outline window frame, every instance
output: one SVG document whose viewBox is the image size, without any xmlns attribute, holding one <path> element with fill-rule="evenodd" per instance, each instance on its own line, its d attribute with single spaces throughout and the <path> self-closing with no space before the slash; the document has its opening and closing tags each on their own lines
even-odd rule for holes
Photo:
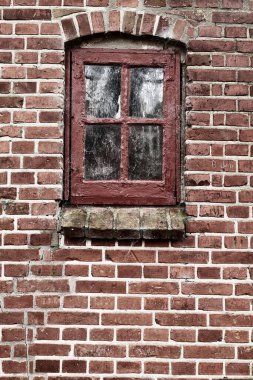
<svg viewBox="0 0 253 380">
<path fill-rule="evenodd" d="M 180 56 L 175 49 L 171 48 L 164 50 L 145 50 L 135 49 L 127 50 L 92 48 L 73 48 L 68 50 L 66 57 L 66 103 L 65 126 L 65 187 L 64 196 L 74 205 L 96 204 L 101 205 L 175 205 L 179 202 L 180 188 Z M 163 180 L 98 180 L 84 180 L 84 143 L 85 123 L 96 124 L 97 120 L 85 117 L 84 86 L 84 64 L 122 64 L 123 72 L 121 83 L 123 94 L 126 98 L 123 104 L 125 116 L 114 120 L 114 124 L 146 124 L 163 125 L 164 129 L 163 150 Z M 124 79 L 126 67 L 149 67 L 165 67 L 164 80 L 164 119 L 131 118 L 126 115 L 128 101 L 130 97 L 129 88 L 125 84 Z M 122 159 L 127 161 L 127 147 L 123 144 Z M 73 137 L 75 135 L 82 135 L 82 139 Z M 126 128 L 122 127 L 126 139 Z M 104 119 L 99 119 L 100 124 Z"/>
</svg>

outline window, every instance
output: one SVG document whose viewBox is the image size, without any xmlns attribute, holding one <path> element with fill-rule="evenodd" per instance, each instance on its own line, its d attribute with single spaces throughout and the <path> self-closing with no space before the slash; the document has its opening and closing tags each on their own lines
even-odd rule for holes
<svg viewBox="0 0 253 380">
<path fill-rule="evenodd" d="M 176 205 L 178 198 L 179 188 L 180 146 L 179 142 L 180 84 L 180 65 L 179 55 L 173 50 L 118 50 L 73 48 L 69 53 L 68 62 L 67 122 L 70 127 L 66 135 L 68 142 L 66 165 L 70 173 L 67 179 L 67 190 L 71 204 L 126 205 Z"/>
</svg>

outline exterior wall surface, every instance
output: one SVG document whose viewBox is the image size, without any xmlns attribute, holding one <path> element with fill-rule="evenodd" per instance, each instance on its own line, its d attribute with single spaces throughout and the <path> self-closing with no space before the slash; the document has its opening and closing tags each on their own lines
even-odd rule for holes
<svg viewBox="0 0 253 380">
<path fill-rule="evenodd" d="M 253 225 L 252 219 L 253 183 L 253 119 L 251 113 L 253 109 L 253 58 L 253 0 L 0 0 L 0 108 L 0 179 L 1 275 L 0 353 L 1 361 L 0 379 L 66 380 L 71 379 L 180 379 L 185 380 L 252 379 L 253 339 L 252 331 Z M 186 205 L 186 238 L 181 241 L 114 242 L 109 240 L 67 241 L 57 232 L 63 189 L 64 42 L 107 31 L 138 35 L 157 35 L 164 39 L 179 41 L 186 46 L 185 127 L 182 122 L 185 156 L 183 168 L 186 177 L 182 199 Z"/>
</svg>

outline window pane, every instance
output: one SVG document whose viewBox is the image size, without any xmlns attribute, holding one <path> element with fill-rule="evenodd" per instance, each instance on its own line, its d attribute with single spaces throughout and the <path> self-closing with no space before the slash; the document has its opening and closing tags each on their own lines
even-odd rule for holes
<svg viewBox="0 0 253 380">
<path fill-rule="evenodd" d="M 137 68 L 131 68 L 131 80 L 130 103 L 130 116 L 146 118 L 161 118 L 163 115 L 163 68 L 156 68 L 141 67 Z"/>
<path fill-rule="evenodd" d="M 162 180 L 162 156 L 163 134 L 163 130 L 162 126 L 154 125 L 136 125 L 134 126 L 129 126 L 129 148 L 128 146 L 129 154 L 129 179 L 134 180 Z"/>
<path fill-rule="evenodd" d="M 119 179 L 120 175 L 120 163 L 121 151 L 120 147 L 121 141 L 121 130 L 119 125 L 87 125 L 86 128 L 85 151 L 85 179 L 94 180 L 108 180 Z"/>
<path fill-rule="evenodd" d="M 86 65 L 85 68 L 86 92 L 86 114 L 89 116 L 93 116 L 99 118 L 118 118 L 120 115 L 120 98 L 121 76 L 121 70 L 119 66 L 90 65 Z"/>
</svg>

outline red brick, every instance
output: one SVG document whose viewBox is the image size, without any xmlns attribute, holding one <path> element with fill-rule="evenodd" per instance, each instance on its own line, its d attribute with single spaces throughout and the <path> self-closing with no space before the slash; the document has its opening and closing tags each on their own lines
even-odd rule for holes
<svg viewBox="0 0 253 380">
<path fill-rule="evenodd" d="M 61 50 L 63 47 L 63 43 L 62 39 L 58 38 L 35 37 L 28 37 L 27 40 L 27 48 L 33 50 L 49 49 L 56 50 Z"/>
<path fill-rule="evenodd" d="M 179 297 L 173 297 L 171 300 L 171 309 L 176 310 L 194 310 L 195 308 L 195 301 L 193 298 Z"/>
<path fill-rule="evenodd" d="M 33 296 L 26 295 L 28 296 L 17 296 L 19 297 L 14 296 L 10 296 L 4 297 L 4 307 L 7 308 L 22 308 L 20 309 L 27 308 L 32 308 L 33 306 Z"/>
<path fill-rule="evenodd" d="M 196 4 L 198 7 L 211 8 L 217 8 L 219 7 L 219 3 L 218 0 L 196 0 Z"/>
<path fill-rule="evenodd" d="M 17 192 L 16 188 L 12 187 L 3 187 L 1 188 L 0 189 L 0 198 L 5 199 L 15 199 L 17 194 Z"/>
<path fill-rule="evenodd" d="M 27 365 L 26 361 L 19 361 L 5 360 L 7 361 L 3 361 L 2 366 L 3 373 L 7 373 L 8 374 L 13 373 L 26 373 L 27 369 Z"/>
<path fill-rule="evenodd" d="M 38 327 L 36 331 L 36 339 L 41 340 L 58 340 L 60 335 L 59 329 L 58 328 L 48 327 Z"/>
<path fill-rule="evenodd" d="M 168 374 L 169 372 L 169 363 L 165 362 L 160 362 L 161 361 L 157 362 L 145 362 L 144 365 L 144 372 L 148 374 Z"/>
<path fill-rule="evenodd" d="M 231 81 L 235 81 L 236 77 L 236 72 L 232 70 L 207 69 L 203 69 L 199 70 L 193 68 L 189 68 L 187 72 L 188 79 L 191 81 L 197 81 L 195 80 L 202 81 L 227 82 Z"/>
<path fill-rule="evenodd" d="M 165 282 L 150 282 L 134 283 L 134 282 L 129 285 L 129 293 L 136 294 L 178 294 L 179 290 L 178 284 L 171 282 L 163 283 Z"/>
<path fill-rule="evenodd" d="M 141 363 L 139 362 L 134 362 L 118 361 L 117 364 L 117 373 L 121 374 L 130 373 L 140 373 L 141 371 Z"/>
<path fill-rule="evenodd" d="M 4 269 L 4 273 L 6 277 L 23 277 L 27 276 L 28 272 L 28 266 L 24 264 L 5 264 Z"/>
<path fill-rule="evenodd" d="M 222 330 L 199 330 L 198 335 L 198 341 L 201 342 L 214 342 L 221 341 L 222 339 Z"/>
<path fill-rule="evenodd" d="M 60 35 L 61 33 L 59 24 L 57 23 L 50 22 L 50 23 L 45 22 L 41 24 L 41 34 L 44 35 Z M 43 63 L 42 60 L 41 63 Z M 49 63 L 48 61 L 47 63 Z M 50 56 L 50 53 L 49 54 Z"/>
<path fill-rule="evenodd" d="M 136 13 L 134 12 L 127 11 L 124 13 L 123 24 L 123 31 L 126 33 L 132 33 L 134 29 L 135 23 Z"/>
<path fill-rule="evenodd" d="M 140 250 L 140 251 L 130 249 L 132 250 L 106 250 L 106 260 L 113 261 L 111 262 L 128 263 L 134 263 L 138 262 L 151 263 L 155 262 L 155 252 L 150 250 Z"/>
<path fill-rule="evenodd" d="M 86 370 L 86 361 L 80 360 L 63 360 L 62 367 L 63 374 L 64 373 L 84 373 Z"/>
<path fill-rule="evenodd" d="M 52 235 L 49 233 L 40 233 L 38 234 L 31 234 L 30 239 L 30 244 L 33 246 L 41 246 L 45 245 L 47 246 L 51 244 Z"/>
<path fill-rule="evenodd" d="M 222 299 L 220 298 L 213 299 L 209 298 L 200 298 L 199 301 L 199 310 L 212 311 L 224 310 L 223 309 Z"/>
<path fill-rule="evenodd" d="M 113 339 L 114 333 L 113 329 L 103 328 L 92 328 L 90 332 L 90 339 L 94 341 L 112 341 Z"/>
<path fill-rule="evenodd" d="M 171 340 L 178 342 L 194 342 L 196 341 L 195 337 L 196 333 L 194 330 L 178 329 L 172 329 L 171 332 Z"/>
<path fill-rule="evenodd" d="M 4 245 L 26 245 L 28 241 L 27 234 L 17 234 L 11 233 L 13 234 L 5 234 L 4 237 Z"/>
<path fill-rule="evenodd" d="M 169 330 L 165 329 L 150 328 L 144 330 L 144 340 L 147 341 L 168 341 L 168 331 Z"/>
<path fill-rule="evenodd" d="M 200 248 L 221 248 L 221 237 L 217 236 L 200 236 L 198 239 L 198 244 Z"/>
<path fill-rule="evenodd" d="M 8 20 L 50 20 L 51 18 L 51 10 L 47 9 L 40 9 L 36 10 L 32 9 L 23 9 L 13 8 L 11 9 L 4 9 L 3 15 L 3 19 Z"/>
<path fill-rule="evenodd" d="M 216 363 L 210 362 L 212 363 L 200 363 L 199 366 L 199 374 L 202 375 L 222 375 L 223 371 L 223 363 Z"/>
<path fill-rule="evenodd" d="M 78 340 L 78 341 L 82 340 L 86 340 L 87 338 L 87 330 L 84 328 L 64 328 L 63 331 L 62 335 L 64 340 Z"/>
<path fill-rule="evenodd" d="M 34 82 L 16 82 L 18 83 L 14 83 L 14 92 L 17 93 L 36 93 L 37 84 Z"/>
<path fill-rule="evenodd" d="M 246 279 L 247 275 L 247 269 L 245 268 L 241 268 L 227 267 L 229 268 L 224 268 L 223 275 L 224 279 L 237 279 L 241 280 Z"/>
<path fill-rule="evenodd" d="M 29 355 L 35 356 L 62 356 L 60 355 L 64 356 L 68 355 L 70 350 L 70 346 L 69 345 L 57 344 L 45 344 L 34 343 L 29 346 Z"/>
<path fill-rule="evenodd" d="M 167 310 L 168 308 L 168 301 L 166 298 L 154 297 L 156 298 L 149 297 L 144 299 L 144 308 L 147 310 Z"/>
<path fill-rule="evenodd" d="M 177 251 L 160 251 L 158 257 L 158 261 L 162 263 L 184 263 L 182 264 L 189 263 L 203 263 L 201 264 L 207 263 L 208 259 L 208 254 L 207 252 L 197 251 L 181 251 L 183 252 Z"/>
<path fill-rule="evenodd" d="M 48 360 L 36 360 L 35 367 L 35 371 L 36 373 L 41 372 L 47 372 L 54 373 L 58 373 L 60 369 L 60 361 L 58 360 L 50 360 L 46 359 Z"/>
<path fill-rule="evenodd" d="M 5 342 L 16 342 L 25 340 L 26 331 L 22 328 L 3 328 L 2 333 L 2 341 Z"/>
<path fill-rule="evenodd" d="M 143 19 L 141 29 L 141 34 L 146 35 L 144 34 L 151 35 L 152 36 L 155 23 L 155 19 L 156 19 L 155 15 L 151 14 L 145 13 L 143 17 Z"/>
<path fill-rule="evenodd" d="M 65 292 L 69 291 L 69 285 L 67 280 L 63 279 L 62 280 L 56 279 L 58 280 L 18 280 L 17 288 L 18 292 L 33 292 L 37 290 L 37 291 L 44 292 Z"/>
<path fill-rule="evenodd" d="M 91 360 L 89 364 L 89 372 L 92 373 L 99 373 L 97 374 L 106 373 L 113 373 L 114 367 L 113 362 L 111 361 L 97 361 Z"/>
<path fill-rule="evenodd" d="M 88 306 L 88 298 L 85 296 L 65 296 L 64 299 L 64 308 L 87 308 Z"/>
<path fill-rule="evenodd" d="M 62 108 L 62 99 L 59 97 L 55 96 L 55 97 L 36 96 L 30 97 L 32 96 L 28 96 L 26 99 L 26 104 L 27 108 L 34 109 L 32 108 L 47 109 L 58 108 Z"/>
<path fill-rule="evenodd" d="M 247 237 L 239 236 L 226 236 L 225 239 L 224 244 L 226 248 L 231 249 L 243 249 L 248 248 L 248 241 Z"/>
<path fill-rule="evenodd" d="M 95 249 L 59 249 L 54 251 L 53 256 L 53 260 L 58 261 L 63 261 L 74 260 L 87 262 L 92 261 L 94 262 L 101 261 L 102 257 L 101 250 Z"/>
<path fill-rule="evenodd" d="M 0 316 L 0 324 L 4 325 L 8 325 L 23 324 L 24 320 L 24 313 L 20 312 L 15 312 L 11 311 L 13 312 L 2 312 Z"/>
<path fill-rule="evenodd" d="M 226 375 L 239 376 L 249 376 L 250 372 L 250 367 L 248 363 L 227 363 L 226 366 Z"/>
<path fill-rule="evenodd" d="M 221 27 L 217 26 L 200 26 L 199 29 L 199 36 L 202 37 L 221 37 L 222 29 Z"/>
<path fill-rule="evenodd" d="M 175 358 L 173 359 L 179 358 L 180 352 L 180 348 L 175 346 L 171 346 L 165 345 L 167 346 L 158 345 L 160 346 L 150 345 L 131 345 L 129 349 L 129 356 L 131 357 L 144 358 L 152 357 L 163 358 Z"/>
<path fill-rule="evenodd" d="M 15 33 L 18 35 L 34 35 L 39 34 L 39 26 L 36 24 L 29 24 L 23 23 L 25 24 L 16 24 L 15 29 Z"/>
<path fill-rule="evenodd" d="M 157 313 L 155 319 L 157 324 L 161 325 L 162 326 L 206 326 L 206 316 L 201 314 L 191 314 L 185 313 L 181 314 L 171 313 Z"/>
<path fill-rule="evenodd" d="M 87 14 L 79 14 L 81 15 L 77 15 L 77 20 L 79 28 L 80 36 L 90 35 L 91 33 L 89 22 Z"/>
<path fill-rule="evenodd" d="M 251 346 L 249 347 L 238 347 L 238 358 L 241 359 L 245 360 L 249 360 L 253 358 L 253 347 Z"/>
<path fill-rule="evenodd" d="M 141 266 L 119 265 L 118 268 L 118 277 L 121 278 L 140 278 L 142 275 L 142 270 Z"/>
<path fill-rule="evenodd" d="M 233 326 L 233 327 L 237 326 L 242 327 L 248 327 L 252 325 L 252 319 L 253 321 L 252 315 L 232 314 L 212 314 L 210 317 L 210 326 L 218 326 L 229 327 Z"/>
<path fill-rule="evenodd" d="M 141 339 L 141 331 L 140 329 L 136 329 L 128 328 L 126 329 L 121 329 L 117 330 L 117 341 L 134 341 L 134 342 L 142 340 Z"/>
<path fill-rule="evenodd" d="M 197 128 L 191 128 L 186 131 L 186 137 L 191 140 L 195 140 L 216 141 L 233 141 L 237 140 L 237 135 L 235 131 L 226 129 L 220 129 L 210 128 L 212 129 L 204 128 L 203 129 Z M 245 132 L 246 131 L 241 131 L 241 132 Z M 246 140 L 242 140 L 240 141 L 244 141 Z"/>
<path fill-rule="evenodd" d="M 198 346 L 200 347 L 194 346 L 196 347 L 190 346 L 186 347 L 184 347 L 184 357 L 187 358 L 200 358 L 207 359 L 205 358 L 212 359 L 210 358 L 217 359 L 233 359 L 235 355 L 235 351 L 233 347 L 207 346 Z"/>
<path fill-rule="evenodd" d="M 39 296 L 37 297 L 36 298 L 36 306 L 47 309 L 48 308 L 56 308 L 60 306 L 60 300 L 59 296 Z"/>
<path fill-rule="evenodd" d="M 95 344 L 97 345 L 87 344 L 84 345 L 80 344 L 76 344 L 75 347 L 74 352 L 76 356 L 83 357 L 89 356 L 90 357 L 125 357 L 125 347 L 109 344 L 111 345 L 101 345 Z"/>
<path fill-rule="evenodd" d="M 0 82 L 0 88 L 1 94 L 10 93 L 10 83 L 6 82 Z"/>
<path fill-rule="evenodd" d="M 203 279 L 218 279 L 221 277 L 220 274 L 220 268 L 212 267 L 201 267 L 197 269 L 197 274 L 198 278 Z"/>
<path fill-rule="evenodd" d="M 212 255 L 212 262 L 218 264 L 216 263 L 222 264 L 220 263 L 229 264 L 249 264 L 253 263 L 253 259 L 252 255 L 248 252 L 240 252 L 240 255 L 238 255 L 238 251 L 231 251 L 225 250 L 227 251 L 221 251 L 213 252 Z"/>
<path fill-rule="evenodd" d="M 250 23 L 250 25 L 253 21 L 253 17 L 252 12 L 213 12 L 212 19 L 213 22 L 217 23 L 221 22 L 222 23 L 226 23 L 239 24 Z"/>
<path fill-rule="evenodd" d="M 76 284 L 76 290 L 79 294 L 79 292 L 92 293 L 122 293 L 126 293 L 126 283 L 122 281 L 77 281 Z"/>
<path fill-rule="evenodd" d="M 87 3 L 88 6 L 108 6 L 109 0 L 88 0 Z"/>
<path fill-rule="evenodd" d="M 103 33 L 104 31 L 104 26 L 103 13 L 101 12 L 94 12 L 92 14 L 91 12 L 91 17 L 93 29 L 94 34 L 95 33 Z"/>
<path fill-rule="evenodd" d="M 173 363 L 171 364 L 172 368 L 172 374 L 177 376 L 184 375 L 195 375 L 196 371 L 196 365 L 195 363 L 187 362 L 176 362 L 178 363 Z"/>
<path fill-rule="evenodd" d="M 248 343 L 249 341 L 249 333 L 248 331 L 240 330 L 228 330 L 226 331 L 225 332 L 225 342 L 230 343 Z"/>
<path fill-rule="evenodd" d="M 77 33 L 75 25 L 72 19 L 70 18 L 68 19 L 64 19 L 61 21 L 63 29 L 64 32 L 67 39 L 73 39 L 77 38 Z"/>
<path fill-rule="evenodd" d="M 111 314 L 107 313 L 109 314 L 102 314 L 102 324 L 105 325 L 138 325 L 142 326 L 143 325 L 151 325 L 152 323 L 152 318 L 151 314 L 139 314 L 123 313 Z"/>
<path fill-rule="evenodd" d="M 144 6 L 151 7 L 165 7 L 166 5 L 166 0 L 144 0 Z M 136 4 L 132 5 L 134 6 L 138 5 Z M 138 3 L 136 0 L 135 3 Z"/>
<path fill-rule="evenodd" d="M 0 37 L 0 49 L 5 50 L 10 50 L 23 49 L 24 47 L 24 39 L 22 38 L 15 38 Z M 8 60 L 6 53 L 3 59 L 4 60 Z"/>
<path fill-rule="evenodd" d="M 141 309 L 141 298 L 133 297 L 118 297 L 118 305 L 117 303 L 118 309 L 136 310 Z"/>
<path fill-rule="evenodd" d="M 38 63 L 38 53 L 36 52 L 16 51 L 18 52 L 15 52 L 15 63 L 22 64 L 27 64 Z M 14 88 L 15 86 L 16 85 L 22 85 L 22 83 L 16 83 L 18 84 L 14 84 Z M 34 84 L 36 85 L 35 82 Z"/>
<path fill-rule="evenodd" d="M 0 52 L 0 62 L 3 63 L 11 63 L 12 59 L 12 57 L 11 53 L 5 52 Z"/>
<path fill-rule="evenodd" d="M 48 264 L 43 265 L 37 264 L 31 266 L 31 270 L 32 274 L 39 276 L 61 276 L 62 274 L 62 265 Z"/>
<path fill-rule="evenodd" d="M 90 305 L 91 309 L 114 309 L 114 303 L 115 305 L 114 298 L 112 297 L 108 297 L 105 296 L 101 297 L 90 297 Z"/>
<path fill-rule="evenodd" d="M 5 230 L 13 230 L 14 228 L 14 224 L 13 226 L 14 221 L 13 219 L 5 218 L 1 218 L 0 221 L 0 229 Z"/>
<path fill-rule="evenodd" d="M 225 304 L 225 309 L 231 311 L 241 311 L 239 310 L 245 311 L 249 311 L 250 309 L 250 301 L 248 300 L 242 299 L 236 298 L 238 299 L 234 299 L 230 298 L 232 299 L 226 299 Z"/>
</svg>

